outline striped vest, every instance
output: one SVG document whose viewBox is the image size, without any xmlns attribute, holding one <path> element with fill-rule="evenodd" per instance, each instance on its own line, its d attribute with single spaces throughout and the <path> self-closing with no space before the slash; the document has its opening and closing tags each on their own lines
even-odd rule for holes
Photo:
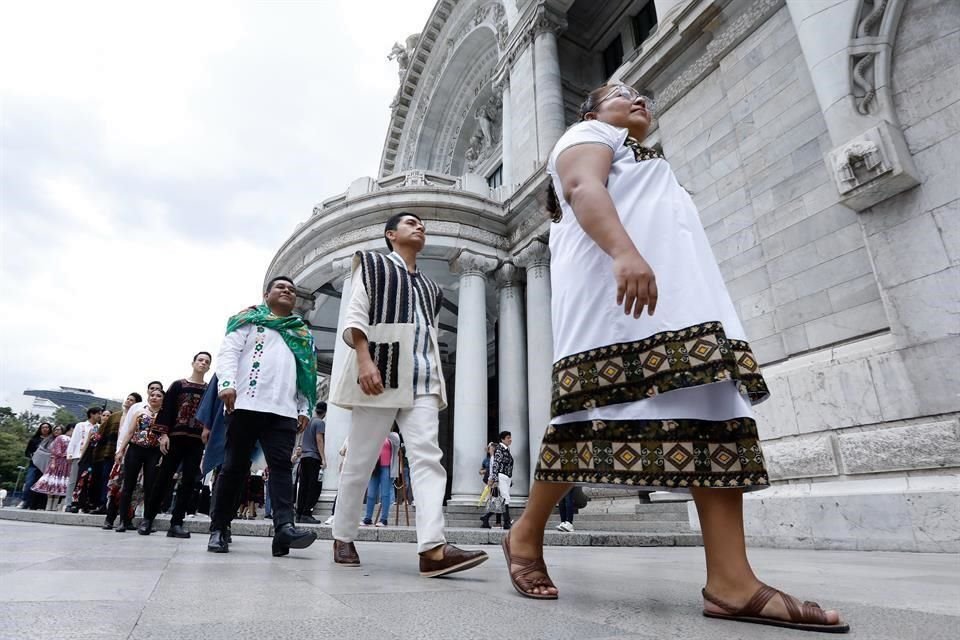
<svg viewBox="0 0 960 640">
<path fill-rule="evenodd" d="M 413 360 L 415 312 L 414 304 L 420 304 L 420 311 L 432 329 L 430 336 L 435 355 L 440 356 L 435 331 L 443 297 L 441 287 L 421 273 L 412 274 L 382 253 L 370 251 L 358 251 L 354 256 L 354 286 L 364 286 L 370 303 L 368 317 L 369 331 L 367 337 L 371 356 L 380 373 L 385 392 L 376 396 L 366 396 L 359 388 L 356 359 L 352 355 L 346 359 L 344 372 L 335 383 L 330 400 L 341 407 L 366 406 L 409 408 L 414 403 Z M 442 369 L 437 361 L 437 374 L 440 380 L 441 408 L 446 406 L 445 387 L 442 377 Z"/>
</svg>

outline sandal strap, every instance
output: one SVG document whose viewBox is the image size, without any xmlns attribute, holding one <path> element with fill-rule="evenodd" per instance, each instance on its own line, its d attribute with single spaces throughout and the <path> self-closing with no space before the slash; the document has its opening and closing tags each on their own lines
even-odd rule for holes
<svg viewBox="0 0 960 640">
<path fill-rule="evenodd" d="M 762 617 L 762 611 L 769 601 L 775 596 L 779 595 L 784 603 L 790 621 L 797 623 L 808 623 L 824 625 L 828 624 L 826 613 L 818 603 L 810 601 L 801 602 L 796 598 L 764 583 L 743 607 L 737 607 L 720 599 L 703 589 L 702 594 L 704 599 L 723 609 L 732 616 L 755 617 Z"/>
<path fill-rule="evenodd" d="M 511 558 L 511 563 L 520 567 L 511 572 L 515 581 L 519 583 L 526 591 L 528 586 L 532 587 L 541 586 L 555 587 L 547 572 L 548 571 L 542 557 L 534 560 L 518 558 Z M 530 574 L 541 574 L 537 576 L 533 576 Z"/>
</svg>

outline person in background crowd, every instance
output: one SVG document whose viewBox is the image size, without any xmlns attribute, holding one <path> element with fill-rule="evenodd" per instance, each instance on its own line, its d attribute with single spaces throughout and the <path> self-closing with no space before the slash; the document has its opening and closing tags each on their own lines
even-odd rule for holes
<svg viewBox="0 0 960 640">
<path fill-rule="evenodd" d="M 319 478 L 322 469 L 326 467 L 324 456 L 325 418 L 327 407 L 326 402 L 318 402 L 315 408 L 315 415 L 304 432 L 301 448 L 300 471 L 300 480 L 298 493 L 296 521 L 315 524 L 319 522 L 312 515 L 323 486 Z"/>
<path fill-rule="evenodd" d="M 492 488 L 490 481 L 490 469 L 493 456 L 497 446 L 496 443 L 490 442 L 486 448 L 486 455 L 483 461 L 479 472 L 481 476 L 483 484 Z M 483 516 L 481 516 L 481 528 L 491 528 L 490 520 L 491 516 L 495 515 L 495 524 L 500 526 L 502 516 L 499 512 L 495 514 L 488 512 Z"/>
<path fill-rule="evenodd" d="M 48 462 L 44 473 L 31 489 L 34 493 L 47 495 L 46 506 L 47 510 L 55 510 L 59 505 L 59 499 L 66 495 L 67 487 L 69 482 L 70 464 L 66 456 L 74 426 L 69 426 L 65 432 L 61 425 L 56 425 L 53 430 L 54 440 L 50 445 Z"/>
<path fill-rule="evenodd" d="M 43 470 L 34 464 L 33 459 L 35 454 L 43 442 L 51 438 L 53 431 L 53 426 L 48 422 L 42 422 L 38 427 L 36 432 L 30 439 L 27 444 L 24 455 L 29 460 L 24 479 L 22 494 L 23 497 L 19 507 L 25 509 L 30 508 L 32 499 L 31 488 L 36 481 L 42 476 Z"/>
<path fill-rule="evenodd" d="M 130 428 L 118 445 L 115 460 L 123 463 L 123 479 L 119 506 L 120 524 L 115 530 L 122 533 L 134 527 L 130 518 L 132 498 L 141 470 L 143 474 L 143 494 L 148 497 L 153 487 L 160 455 L 160 435 L 155 426 L 155 419 L 163 403 L 164 393 L 158 389 L 154 389 L 148 396 L 147 405 L 132 415 Z"/>
<path fill-rule="evenodd" d="M 69 480 L 66 489 L 66 498 L 64 506 L 64 510 L 74 512 L 78 511 L 73 506 L 73 494 L 78 477 L 80 460 L 82 453 L 86 448 L 88 436 L 95 425 L 99 423 L 102 412 L 102 407 L 92 407 L 87 410 L 87 420 L 75 425 L 67 451 L 67 458 L 70 462 Z"/>
<path fill-rule="evenodd" d="M 202 351 L 194 355 L 191 365 L 192 369 L 188 378 L 175 381 L 170 385 L 164 397 L 163 405 L 157 417 L 155 428 L 160 434 L 160 449 L 163 459 L 152 492 L 146 496 L 144 516 L 138 528 L 138 534 L 149 535 L 153 530 L 153 522 L 166 495 L 174 489 L 173 476 L 179 469 L 180 481 L 176 489 L 177 497 L 172 506 L 172 514 L 167 536 L 184 539 L 192 536 L 183 526 L 187 506 L 190 501 L 199 472 L 204 446 L 202 439 L 202 424 L 196 421 L 196 413 L 207 386 L 204 378 L 211 365 L 212 357 L 208 352 Z"/>
<path fill-rule="evenodd" d="M 125 412 L 121 422 L 118 434 L 118 441 L 122 441 L 132 424 L 132 416 L 147 406 L 147 401 L 141 400 L 134 404 Z M 152 391 L 157 390 L 164 391 L 163 383 L 155 380 L 148 383 L 147 390 L 147 399 Z"/>
<path fill-rule="evenodd" d="M 558 504 L 561 521 L 555 528 L 562 532 L 574 532 L 573 521 L 576 508 L 574 498 L 574 488 L 572 487 L 560 500 Z"/>
<path fill-rule="evenodd" d="M 498 490 L 504 499 L 503 526 L 504 531 L 510 529 L 512 525 L 510 513 L 510 489 L 512 485 L 512 478 L 514 461 L 508 447 L 512 444 L 512 434 L 508 431 L 502 431 L 499 435 L 500 442 L 495 449 L 491 462 L 489 482 L 491 486 L 491 491 Z"/>
<path fill-rule="evenodd" d="M 99 445 L 101 439 L 100 424 L 94 424 L 88 431 L 87 436 L 81 448 L 78 467 L 78 476 L 73 495 L 73 512 L 80 510 L 86 512 L 91 512 L 97 509 L 97 503 L 99 494 L 94 485 L 94 455 Z M 110 411 L 106 410 L 101 414 L 101 418 L 105 415 L 109 418 Z"/>
<path fill-rule="evenodd" d="M 130 392 L 123 403 L 121 412 L 113 414 L 104 429 L 104 436 L 98 449 L 104 449 L 103 454 L 109 453 L 109 457 L 103 460 L 104 468 L 108 469 L 106 474 L 104 490 L 104 510 L 105 520 L 101 528 L 105 530 L 113 530 L 114 522 L 119 511 L 119 504 L 122 486 L 122 462 L 117 462 L 116 458 L 117 446 L 122 439 L 123 427 L 127 419 L 136 411 L 135 406 L 144 406 L 141 395 L 136 392 Z M 132 519 L 132 512 L 125 517 L 128 521 Z"/>
<path fill-rule="evenodd" d="M 376 466 L 374 468 L 368 485 L 367 494 L 366 511 L 363 523 L 366 527 L 373 524 L 374 511 L 378 496 L 381 507 L 377 527 L 387 526 L 389 519 L 389 511 L 394 493 L 394 481 L 399 475 L 399 450 L 400 442 L 396 424 L 391 431 L 382 444 Z"/>
<path fill-rule="evenodd" d="M 121 411 L 111 413 L 106 419 L 102 418 L 100 428 L 100 441 L 95 451 L 93 460 L 94 468 L 93 478 L 97 499 L 98 509 L 93 512 L 104 516 L 108 510 L 108 484 L 111 470 L 115 462 L 116 449 L 119 438 L 120 426 L 125 416 L 131 407 L 142 400 L 139 393 L 134 392 L 127 396 L 121 406 Z"/>
</svg>

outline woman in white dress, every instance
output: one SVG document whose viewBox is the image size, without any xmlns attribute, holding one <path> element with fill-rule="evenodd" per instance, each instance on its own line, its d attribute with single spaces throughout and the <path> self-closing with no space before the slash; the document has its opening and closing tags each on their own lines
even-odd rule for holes
<svg viewBox="0 0 960 640">
<path fill-rule="evenodd" d="M 677 490 L 692 493 L 702 526 L 707 568 L 703 615 L 809 630 L 840 632 L 849 630 L 836 613 L 796 599 L 759 582 L 747 560 L 743 529 L 742 500 L 744 491 L 766 488 L 769 483 L 751 407 L 769 394 L 724 283 L 694 204 L 659 151 L 641 146 L 651 121 L 650 102 L 628 86 L 606 85 L 590 93 L 580 110 L 580 120 L 559 139 L 546 166 L 552 179 L 548 205 L 554 221 L 550 236 L 554 357 L 551 423 L 544 436 L 528 506 L 503 543 L 513 586 L 526 597 L 554 600 L 558 593 L 542 561 L 543 531 L 555 504 L 576 483 L 633 487 L 642 491 Z"/>
</svg>

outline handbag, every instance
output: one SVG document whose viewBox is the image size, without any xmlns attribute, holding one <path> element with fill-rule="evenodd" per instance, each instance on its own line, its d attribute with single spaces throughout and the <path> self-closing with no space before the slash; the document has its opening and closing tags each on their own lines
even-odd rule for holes
<svg viewBox="0 0 960 640">
<path fill-rule="evenodd" d="M 487 498 L 486 509 L 487 513 L 504 513 L 505 499 L 500 493 L 499 488 L 493 488 L 488 499 Z"/>
</svg>

